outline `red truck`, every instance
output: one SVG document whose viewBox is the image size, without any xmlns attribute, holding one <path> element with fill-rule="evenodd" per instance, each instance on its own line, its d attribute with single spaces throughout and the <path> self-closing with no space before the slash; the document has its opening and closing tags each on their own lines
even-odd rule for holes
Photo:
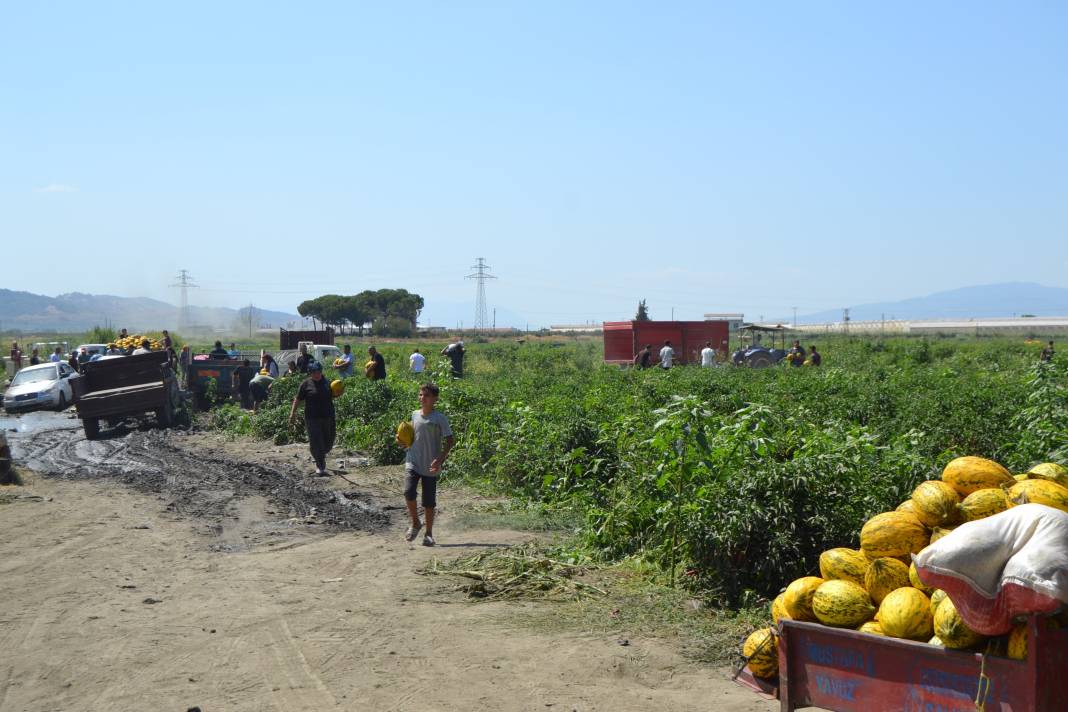
<svg viewBox="0 0 1068 712">
<path fill-rule="evenodd" d="M 700 352 L 707 342 L 711 342 L 719 360 L 725 360 L 729 352 L 729 322 L 725 320 L 681 321 L 633 321 L 603 322 L 604 362 L 615 364 L 629 364 L 645 344 L 652 344 L 654 359 L 666 340 L 670 340 L 675 353 L 675 362 L 680 364 L 691 363 L 700 363 Z"/>
</svg>

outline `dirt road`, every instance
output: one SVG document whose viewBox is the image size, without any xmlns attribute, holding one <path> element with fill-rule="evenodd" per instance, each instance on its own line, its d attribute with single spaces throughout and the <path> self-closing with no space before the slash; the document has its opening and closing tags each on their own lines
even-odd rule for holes
<svg viewBox="0 0 1068 712">
<path fill-rule="evenodd" d="M 395 474 L 349 467 L 348 477 L 359 483 L 301 481 L 309 462 L 304 448 L 278 448 L 265 443 L 230 442 L 208 435 L 131 431 L 93 444 L 58 420 L 52 428 L 15 437 L 25 486 L 0 488 L 0 601 L 0 710 L 282 710 L 679 710 L 770 711 L 779 707 L 727 682 L 726 671 L 686 662 L 669 643 L 632 636 L 628 648 L 593 634 L 544 634 L 514 621 L 516 612 L 543 603 L 470 603 L 416 571 L 433 556 L 446 557 L 530 539 L 519 531 L 450 531 L 450 504 L 467 495 L 457 490 L 444 491 L 438 549 L 405 544 Z"/>
</svg>

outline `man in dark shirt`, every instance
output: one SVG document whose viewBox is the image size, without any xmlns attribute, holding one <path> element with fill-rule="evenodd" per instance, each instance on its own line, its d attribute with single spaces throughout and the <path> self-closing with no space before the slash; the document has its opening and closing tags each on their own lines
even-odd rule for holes
<svg viewBox="0 0 1068 712">
<path fill-rule="evenodd" d="M 820 354 L 819 354 L 815 345 L 810 346 L 810 352 L 809 359 L 811 366 L 816 367 L 820 366 L 822 359 Z"/>
<path fill-rule="evenodd" d="M 172 348 L 173 344 L 172 338 L 169 334 L 168 330 L 164 329 L 162 332 L 162 346 L 164 351 Z"/>
<path fill-rule="evenodd" d="M 633 359 L 635 365 L 636 365 L 641 369 L 646 369 L 650 367 L 652 360 L 652 348 L 651 344 L 646 344 L 640 352 Z"/>
<path fill-rule="evenodd" d="M 451 362 L 451 368 L 453 377 L 458 378 L 462 378 L 463 374 L 463 365 L 465 350 L 463 341 L 461 340 L 451 343 L 441 350 L 441 354 L 447 356 Z"/>
<path fill-rule="evenodd" d="M 335 410 L 329 382 L 323 377 L 322 366 L 318 361 L 311 361 L 308 366 L 309 377 L 302 382 L 293 400 L 289 420 L 291 424 L 295 422 L 298 404 L 304 402 L 305 422 L 311 453 L 316 465 L 316 476 L 328 476 L 325 457 L 334 445 L 336 434 Z"/>
<path fill-rule="evenodd" d="M 307 352 L 307 345 L 302 343 L 299 348 L 299 354 L 296 360 L 296 368 L 298 372 L 304 374 L 308 373 L 308 365 L 312 359 Z"/>
<path fill-rule="evenodd" d="M 226 360 L 230 358 L 229 352 L 222 346 L 221 341 L 217 340 L 214 344 L 213 350 L 209 353 L 209 357 L 214 360 Z"/>
<path fill-rule="evenodd" d="M 384 359 L 380 353 L 378 353 L 375 347 L 373 346 L 368 348 L 368 353 L 370 358 L 374 363 L 374 368 L 372 378 L 372 380 L 380 380 L 386 378 L 385 364 Z"/>
<path fill-rule="evenodd" d="M 16 372 L 22 367 L 22 353 L 20 348 L 16 342 L 13 342 L 10 352 L 10 357 Z"/>
<path fill-rule="evenodd" d="M 241 406 L 244 410 L 253 408 L 253 401 L 251 393 L 250 384 L 257 371 L 252 367 L 250 359 L 245 359 L 242 365 L 233 371 L 232 379 L 238 390 Z"/>
<path fill-rule="evenodd" d="M 1047 347 L 1045 347 L 1041 353 L 1040 358 L 1041 362 L 1052 362 L 1054 355 L 1054 342 L 1050 340 Z"/>
</svg>

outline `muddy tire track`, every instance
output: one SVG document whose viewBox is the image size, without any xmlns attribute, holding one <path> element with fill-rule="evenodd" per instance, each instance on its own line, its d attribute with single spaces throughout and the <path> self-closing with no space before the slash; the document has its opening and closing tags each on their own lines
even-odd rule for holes
<svg viewBox="0 0 1068 712">
<path fill-rule="evenodd" d="M 340 492 L 309 486 L 295 473 L 252 462 L 236 460 L 211 451 L 183 447 L 184 431 L 151 429 L 129 430 L 121 427 L 96 440 L 87 440 L 80 429 L 56 429 L 38 432 L 17 440 L 19 464 L 46 476 L 74 480 L 113 479 L 144 492 L 159 495 L 168 500 L 168 508 L 182 515 L 217 520 L 226 516 L 234 499 L 252 496 L 267 497 L 281 516 L 313 518 L 320 524 L 342 529 L 378 530 L 388 525 L 388 515 L 372 501 L 371 493 L 356 490 Z"/>
</svg>

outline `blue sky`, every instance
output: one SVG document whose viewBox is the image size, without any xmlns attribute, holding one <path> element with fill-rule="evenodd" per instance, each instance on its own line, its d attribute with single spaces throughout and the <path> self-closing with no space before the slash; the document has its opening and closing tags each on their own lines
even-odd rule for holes
<svg viewBox="0 0 1068 712">
<path fill-rule="evenodd" d="M 446 324 L 474 306 L 469 266 L 484 256 L 499 279 L 488 286 L 489 304 L 533 325 L 631 318 L 639 298 L 647 298 L 653 318 L 698 318 L 707 310 L 784 315 L 904 298 L 967 285 L 1023 280 L 1068 287 L 1068 5 L 1061 3 L 647 3 L 615 2 L 508 3 L 20 3 L 7 6 L 0 34 L 0 230 L 7 246 L 0 286 L 54 295 L 71 290 L 177 300 L 172 278 L 183 267 L 201 284 L 193 303 L 293 310 L 297 302 L 321 293 L 401 286 L 426 297 L 429 322 Z M 51 262 L 35 259 L 48 244 Z"/>
</svg>

